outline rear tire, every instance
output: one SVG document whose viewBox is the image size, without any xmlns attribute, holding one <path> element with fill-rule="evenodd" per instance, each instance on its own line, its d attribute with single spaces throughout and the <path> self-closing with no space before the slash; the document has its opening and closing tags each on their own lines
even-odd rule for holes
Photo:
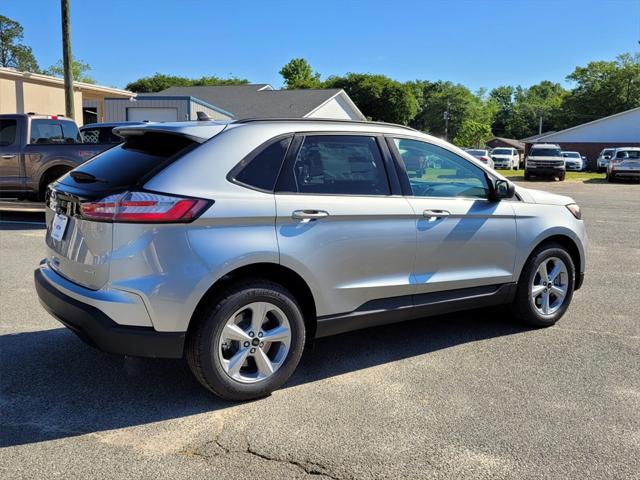
<svg viewBox="0 0 640 480">
<path fill-rule="evenodd" d="M 511 312 L 518 321 L 531 326 L 540 327 L 546 327 L 554 325 L 563 315 L 571 302 L 575 283 L 575 267 L 570 255 L 561 245 L 554 243 L 548 243 L 540 246 L 532 253 L 523 269 L 518 282 L 516 295 L 511 305 Z M 559 272 L 552 278 L 556 267 L 560 268 Z M 547 272 L 547 279 L 543 278 L 544 272 Z M 565 293 L 559 302 L 561 292 Z"/>
<path fill-rule="evenodd" d="M 559 178 L 559 181 L 564 181 L 566 177 L 566 173 L 562 173 L 558 178 Z"/>
<path fill-rule="evenodd" d="M 216 395 L 226 400 L 243 401 L 264 397 L 280 387 L 289 379 L 297 366 L 303 353 L 306 332 L 301 308 L 291 293 L 279 284 L 264 280 L 251 280 L 232 285 L 212 304 L 206 306 L 194 320 L 195 324 L 186 341 L 185 354 L 192 373 L 202 385 Z M 270 343 L 266 338 L 275 338 Z"/>
<path fill-rule="evenodd" d="M 526 180 L 530 180 L 531 178 L 531 177 L 530 173 L 529 173 L 525 171 L 524 175 L 524 179 Z"/>
</svg>

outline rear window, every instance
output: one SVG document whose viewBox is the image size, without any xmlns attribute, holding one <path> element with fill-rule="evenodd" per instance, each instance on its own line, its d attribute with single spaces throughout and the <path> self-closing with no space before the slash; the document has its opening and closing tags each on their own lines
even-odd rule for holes
<svg viewBox="0 0 640 480">
<path fill-rule="evenodd" d="M 69 176 L 64 177 L 64 183 L 75 185 L 85 190 L 120 190 L 144 183 L 147 180 L 198 144 L 184 136 L 153 132 L 138 136 L 129 137 L 125 143 L 114 147 L 96 156 L 75 170 L 96 177 L 96 182 L 76 181 Z"/>
<path fill-rule="evenodd" d="M 82 130 L 82 135 L 84 143 L 95 144 L 116 144 L 121 143 L 125 140 L 123 138 L 113 132 L 113 127 L 98 127 L 94 128 L 88 128 Z"/>
<path fill-rule="evenodd" d="M 17 121 L 15 120 L 0 120 L 0 146 L 6 146 L 13 145 L 16 139 Z"/>
<path fill-rule="evenodd" d="M 540 157 L 561 157 L 561 149 L 545 148 L 534 148 L 530 151 L 529 156 Z"/>
<path fill-rule="evenodd" d="M 640 151 L 634 150 L 629 150 L 627 151 L 618 151 L 616 155 L 617 160 L 618 159 L 640 159 Z"/>
<path fill-rule="evenodd" d="M 470 150 L 466 150 L 466 152 L 476 157 L 486 156 L 488 152 L 486 150 L 468 149 Z"/>
<path fill-rule="evenodd" d="M 34 119 L 31 123 L 31 144 L 52 144 L 79 143 L 83 140 L 75 123 L 67 121 L 60 121 L 51 119 Z"/>
</svg>

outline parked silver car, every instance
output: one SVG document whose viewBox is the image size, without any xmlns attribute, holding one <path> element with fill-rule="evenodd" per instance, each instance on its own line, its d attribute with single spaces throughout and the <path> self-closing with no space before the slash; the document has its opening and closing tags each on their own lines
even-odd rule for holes
<svg viewBox="0 0 640 480">
<path fill-rule="evenodd" d="M 640 147 L 621 147 L 614 150 L 608 163 L 606 177 L 607 181 L 612 182 L 618 179 L 635 179 L 640 180 Z"/>
<path fill-rule="evenodd" d="M 522 322 L 537 326 L 552 326 L 567 310 L 574 290 L 581 286 L 585 267 L 586 234 L 579 207 L 570 198 L 516 186 L 461 150 L 441 140 L 402 126 L 365 122 L 272 119 L 219 122 L 158 123 L 115 129 L 127 141 L 101 154 L 51 185 L 47 201 L 47 255 L 35 272 L 36 289 L 44 307 L 79 336 L 102 350 L 125 355 L 178 358 L 184 355 L 197 379 L 213 393 L 228 399 L 240 400 L 261 397 L 284 384 L 297 366 L 305 344 L 316 338 L 385 323 L 504 303 Z M 406 175 L 405 156 L 418 152 L 430 160 L 422 177 Z"/>
</svg>

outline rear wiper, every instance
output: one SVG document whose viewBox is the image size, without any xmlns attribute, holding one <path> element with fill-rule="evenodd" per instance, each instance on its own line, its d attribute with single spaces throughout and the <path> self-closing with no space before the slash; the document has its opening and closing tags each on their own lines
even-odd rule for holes
<svg viewBox="0 0 640 480">
<path fill-rule="evenodd" d="M 80 183 L 108 183 L 108 180 L 98 178 L 93 175 L 92 174 L 80 171 L 73 171 L 69 174 L 74 180 Z"/>
</svg>

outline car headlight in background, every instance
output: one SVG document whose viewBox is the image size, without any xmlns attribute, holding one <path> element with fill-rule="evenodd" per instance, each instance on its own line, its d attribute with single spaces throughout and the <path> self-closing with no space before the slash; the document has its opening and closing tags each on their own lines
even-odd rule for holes
<svg viewBox="0 0 640 480">
<path fill-rule="evenodd" d="M 566 205 L 567 209 L 571 212 L 576 219 L 581 219 L 581 211 L 580 206 L 574 203 Z"/>
</svg>

